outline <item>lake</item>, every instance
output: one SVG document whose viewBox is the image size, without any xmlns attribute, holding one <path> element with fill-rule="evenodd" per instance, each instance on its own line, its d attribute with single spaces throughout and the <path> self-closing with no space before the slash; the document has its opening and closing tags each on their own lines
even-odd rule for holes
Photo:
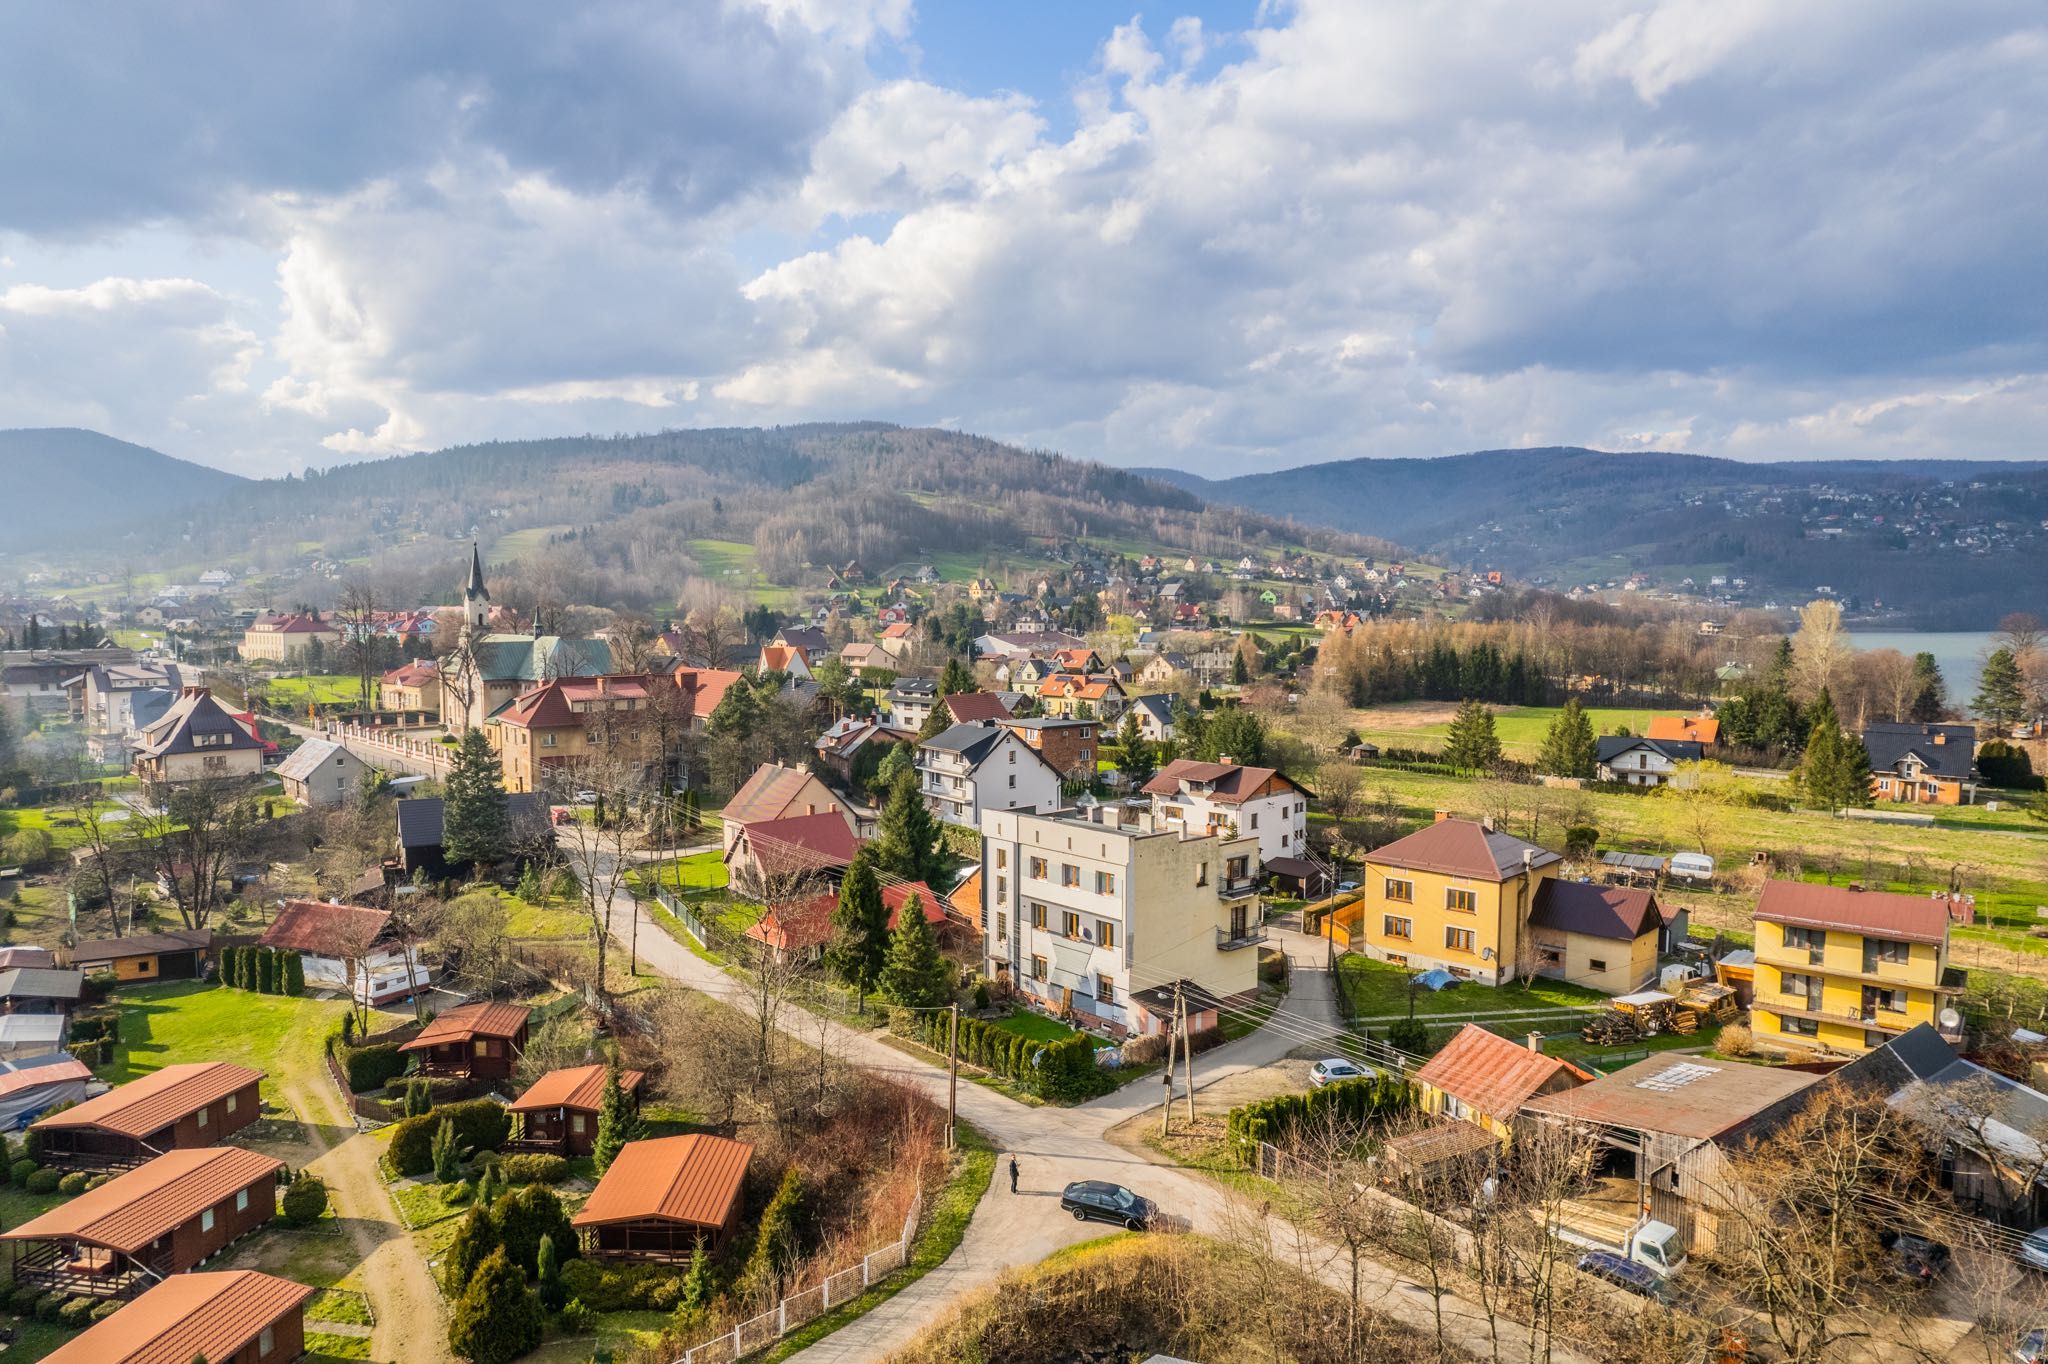
<svg viewBox="0 0 2048 1364">
<path fill-rule="evenodd" d="M 1983 657 L 1995 646 L 1993 632 L 1853 631 L 1849 634 L 1852 646 L 1860 650 L 1895 649 L 1910 656 L 1922 651 L 1933 654 L 1944 678 L 1950 705 L 1966 709 L 1977 690 Z"/>
</svg>

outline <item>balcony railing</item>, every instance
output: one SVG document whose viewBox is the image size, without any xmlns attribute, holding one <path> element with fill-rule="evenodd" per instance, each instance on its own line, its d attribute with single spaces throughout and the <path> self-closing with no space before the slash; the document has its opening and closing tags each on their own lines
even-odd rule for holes
<svg viewBox="0 0 2048 1364">
<path fill-rule="evenodd" d="M 1226 900 L 1237 900 L 1247 898 L 1257 893 L 1257 881 L 1248 877 L 1231 880 L 1225 880 L 1219 883 L 1217 889 L 1219 897 Z"/>
<path fill-rule="evenodd" d="M 1216 927 L 1216 948 L 1220 951 L 1234 951 L 1256 946 L 1266 941 L 1269 935 L 1264 924 L 1248 925 L 1240 931 Z"/>
</svg>

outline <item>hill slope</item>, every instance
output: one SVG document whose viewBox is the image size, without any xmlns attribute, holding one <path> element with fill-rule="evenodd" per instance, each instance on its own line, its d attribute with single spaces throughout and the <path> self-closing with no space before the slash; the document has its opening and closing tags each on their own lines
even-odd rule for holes
<svg viewBox="0 0 2048 1364">
<path fill-rule="evenodd" d="M 238 476 L 164 455 L 154 450 L 81 428 L 0 429 L 0 483 L 8 492 L 0 501 L 0 543 L 25 548 L 57 541 L 82 531 L 125 523 L 160 511 L 184 509 L 200 501 L 224 496 L 249 482 Z"/>
</svg>

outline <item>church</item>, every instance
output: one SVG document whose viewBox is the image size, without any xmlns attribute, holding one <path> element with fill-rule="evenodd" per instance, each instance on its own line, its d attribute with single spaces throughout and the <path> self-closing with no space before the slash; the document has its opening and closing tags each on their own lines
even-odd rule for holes
<svg viewBox="0 0 2048 1364">
<path fill-rule="evenodd" d="M 461 593 L 462 634 L 443 660 L 442 697 L 444 723 L 457 734 L 479 725 L 523 693 L 553 678 L 601 676 L 613 671 L 611 645 L 605 638 L 495 632 L 490 631 L 491 602 L 477 545 L 473 541 L 471 565 Z"/>
</svg>

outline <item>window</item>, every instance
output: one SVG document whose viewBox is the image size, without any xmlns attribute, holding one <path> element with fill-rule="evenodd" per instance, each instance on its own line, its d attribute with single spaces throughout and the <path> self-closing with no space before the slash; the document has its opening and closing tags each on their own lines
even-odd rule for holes
<svg viewBox="0 0 2048 1364">
<path fill-rule="evenodd" d="M 1389 877 L 1384 879 L 1383 886 L 1384 899 L 1402 903 L 1413 903 L 1413 882 Z"/>
<path fill-rule="evenodd" d="M 1204 887 L 1209 884 L 1208 867 L 1206 861 L 1197 864 L 1197 874 L 1195 882 L 1196 887 Z"/>
<path fill-rule="evenodd" d="M 1819 1025 L 1817 1020 L 1781 1015 L 1779 1020 L 1782 1033 L 1794 1035 L 1813 1036 L 1818 1034 Z"/>
<path fill-rule="evenodd" d="M 1255 830 L 1259 828 L 1259 813 L 1253 812 L 1250 817 L 1250 829 Z"/>
<path fill-rule="evenodd" d="M 1009 764 L 1014 766 L 1016 761 L 1016 750 L 1013 748 L 1007 751 L 1007 759 Z"/>
<path fill-rule="evenodd" d="M 1045 859 L 1040 857 L 1031 857 L 1028 864 L 1028 875 L 1035 879 L 1045 879 L 1047 870 L 1047 864 Z"/>
<path fill-rule="evenodd" d="M 1910 945 L 1904 941 L 1869 938 L 1864 939 L 1864 955 L 1867 963 L 1907 964 L 1910 959 Z"/>
<path fill-rule="evenodd" d="M 1007 941 L 1007 914 L 999 911 L 996 917 L 996 936 L 999 941 Z"/>
<path fill-rule="evenodd" d="M 1283 848 L 1288 846 L 1289 838 L 1289 834 L 1282 832 L 1280 839 L 1280 844 Z"/>
<path fill-rule="evenodd" d="M 1475 944 L 1475 934 L 1473 930 L 1458 928 L 1448 928 L 1445 935 L 1445 944 L 1448 951 L 1473 952 Z"/>
<path fill-rule="evenodd" d="M 1031 959 L 1031 970 L 1033 979 L 1041 981 L 1045 980 L 1047 975 L 1046 959 L 1042 956 L 1034 955 Z"/>
<path fill-rule="evenodd" d="M 1070 939 L 1078 938 L 1080 934 L 1080 917 L 1077 912 L 1067 911 L 1062 914 L 1062 935 Z"/>
<path fill-rule="evenodd" d="M 1408 965 L 1408 957 L 1403 954 L 1388 953 L 1386 959 L 1389 964 L 1404 967 Z"/>
<path fill-rule="evenodd" d="M 556 735 L 551 732 L 543 734 L 541 741 L 541 746 L 546 747 L 552 747 L 556 746 Z"/>
<path fill-rule="evenodd" d="M 201 1212 L 200 1228 L 203 1233 L 210 1232 L 215 1226 L 215 1216 L 213 1208 L 207 1208 Z"/>
<path fill-rule="evenodd" d="M 1784 929 L 1784 945 L 1790 950 L 1808 950 L 1812 955 L 1812 960 L 1819 961 L 1825 949 L 1826 937 L 1825 931 L 1793 926 L 1789 926 Z"/>
<path fill-rule="evenodd" d="M 998 847 L 995 851 L 995 864 L 998 869 L 1006 868 L 1007 864 L 1007 848 Z"/>
<path fill-rule="evenodd" d="M 267 1357 L 274 1350 L 274 1330 L 272 1326 L 266 1325 L 260 1330 L 258 1338 L 258 1348 L 259 1358 Z"/>
<path fill-rule="evenodd" d="M 1007 898 L 1007 877 L 998 876 L 996 879 L 996 895 L 999 900 Z"/>
<path fill-rule="evenodd" d="M 238 1095 L 230 1094 L 225 1099 L 225 1112 L 232 1113 L 236 1111 Z"/>
<path fill-rule="evenodd" d="M 1385 936 L 1392 939 L 1411 940 L 1413 927 L 1412 919 L 1387 914 L 1383 919 L 1383 931 Z"/>
<path fill-rule="evenodd" d="M 1060 884 L 1066 887 L 1078 887 L 1080 883 L 1080 869 L 1075 864 L 1062 864 Z"/>
<path fill-rule="evenodd" d="M 571 1114 L 571 1132 L 579 1135 L 585 1133 L 586 1115 L 580 1112 Z"/>
<path fill-rule="evenodd" d="M 196 1116 L 197 1126 L 202 1129 L 208 1127 L 210 1119 L 210 1111 L 208 1107 L 202 1107 L 198 1111 Z"/>
<path fill-rule="evenodd" d="M 249 1194 L 247 1188 L 237 1192 L 235 1204 L 237 1212 L 246 1211 L 249 1205 Z"/>
<path fill-rule="evenodd" d="M 1469 889 L 1451 888 L 1446 891 L 1446 906 L 1448 910 L 1470 913 L 1476 913 L 1476 892 Z"/>
<path fill-rule="evenodd" d="M 1097 937 L 1098 945 L 1106 948 L 1115 946 L 1115 923 L 1109 920 L 1097 919 Z"/>
<path fill-rule="evenodd" d="M 1604 960 L 1598 959 L 1589 959 L 1589 969 L 1594 972 L 1599 973 L 1604 973 L 1607 969 L 1607 964 Z"/>
<path fill-rule="evenodd" d="M 479 1057 L 484 1057 L 490 1055 L 490 1044 L 486 1041 L 481 1039 L 472 1041 L 473 1055 Z"/>
<path fill-rule="evenodd" d="M 1047 910 L 1043 904 L 1034 903 L 1030 907 L 1033 927 L 1042 930 L 1047 927 Z"/>
<path fill-rule="evenodd" d="M 1116 883 L 1114 873 L 1099 871 L 1095 875 L 1095 890 L 1097 894 L 1112 895 L 1116 893 Z"/>
<path fill-rule="evenodd" d="M 1096 979 L 1096 996 L 1099 1002 L 1106 1004 L 1113 1003 L 1115 999 L 1115 988 L 1112 979 L 1105 975 L 1098 975 Z"/>
<path fill-rule="evenodd" d="M 1542 967 L 1561 967 L 1563 963 L 1563 955 L 1562 950 L 1556 947 L 1541 946 L 1537 947 L 1538 964 Z"/>
<path fill-rule="evenodd" d="M 1867 1030 L 1864 1034 L 1864 1046 L 1874 1049 L 1886 1045 L 1892 1040 L 1887 1034 L 1879 1031 L 1871 1031 Z"/>
<path fill-rule="evenodd" d="M 1015 790 L 1016 784 L 1016 775 L 1012 773 L 1008 775 L 1008 787 Z"/>
</svg>

